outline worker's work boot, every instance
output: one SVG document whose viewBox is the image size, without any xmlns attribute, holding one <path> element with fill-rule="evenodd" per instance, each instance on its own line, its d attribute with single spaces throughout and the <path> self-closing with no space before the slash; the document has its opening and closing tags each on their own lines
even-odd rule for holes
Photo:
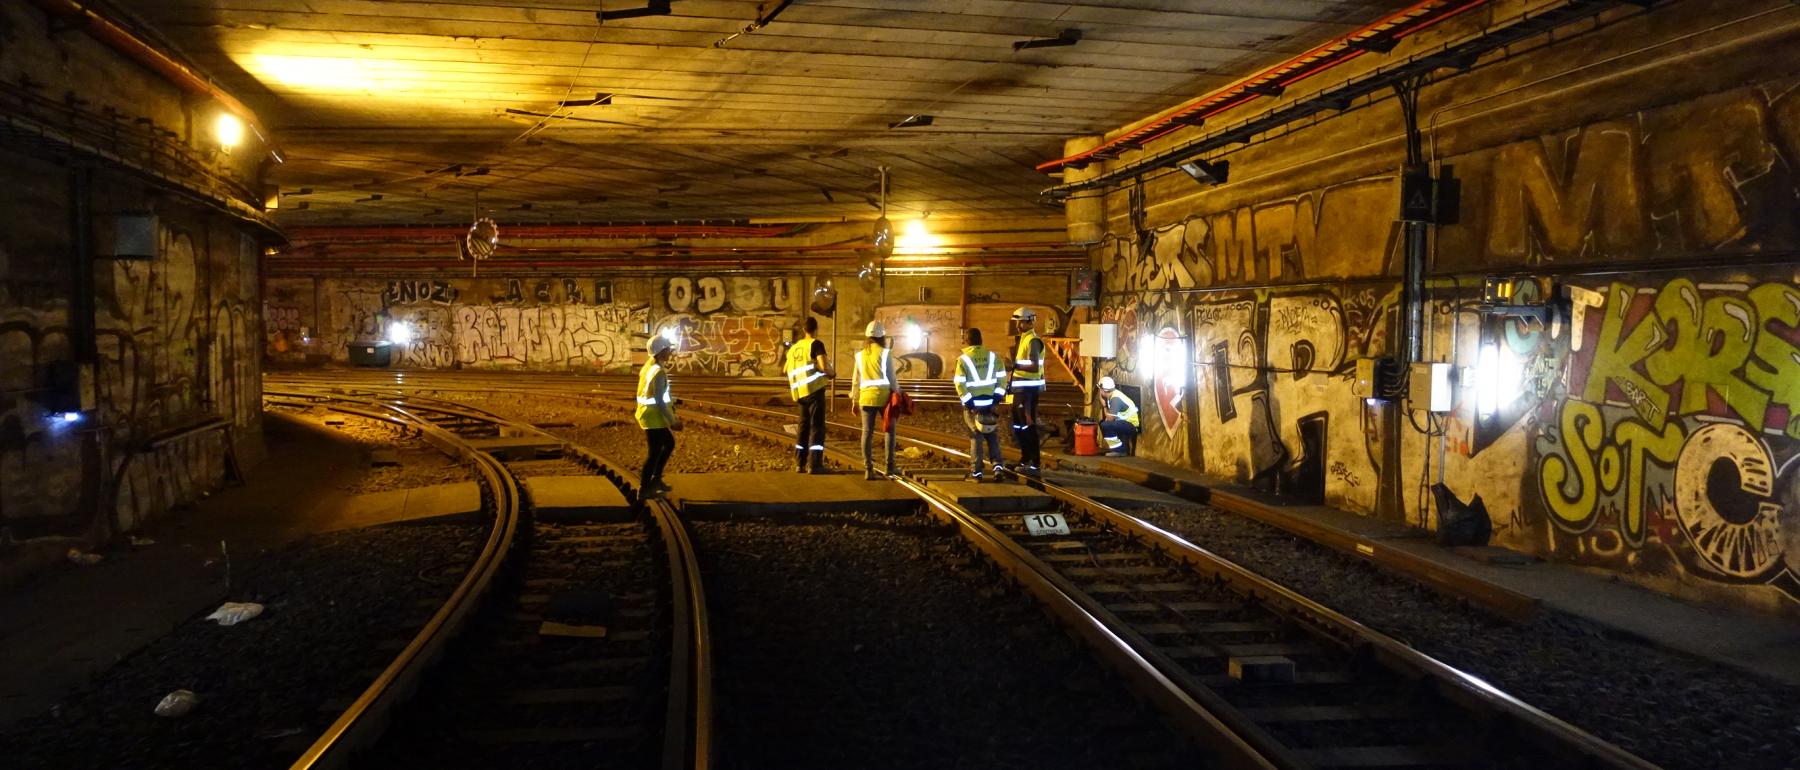
<svg viewBox="0 0 1800 770">
<path fill-rule="evenodd" d="M 796 448 L 796 473 L 806 473 L 808 469 L 807 452 L 804 448 Z"/>
<path fill-rule="evenodd" d="M 866 465 L 865 467 L 864 480 L 877 480 L 880 478 L 876 473 L 872 465 Z"/>
<path fill-rule="evenodd" d="M 822 475 L 828 472 L 823 463 L 824 450 L 813 450 L 810 454 L 810 473 L 817 475 Z"/>
</svg>

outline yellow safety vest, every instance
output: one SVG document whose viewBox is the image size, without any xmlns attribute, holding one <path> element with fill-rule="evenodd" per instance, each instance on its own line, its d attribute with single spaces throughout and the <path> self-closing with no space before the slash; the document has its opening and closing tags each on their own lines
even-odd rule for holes
<svg viewBox="0 0 1800 770">
<path fill-rule="evenodd" d="M 789 348 L 786 357 L 786 371 L 792 397 L 796 402 L 827 387 L 828 383 L 824 372 L 819 370 L 810 354 L 815 338 L 808 336 L 802 338 Z"/>
<path fill-rule="evenodd" d="M 1115 390 L 1112 397 L 1108 399 L 1108 409 L 1113 412 L 1118 419 L 1122 419 L 1134 426 L 1140 427 L 1140 417 L 1137 407 L 1133 401 L 1121 391 Z M 1122 408 L 1116 406 L 1115 402 L 1122 404 Z"/>
<path fill-rule="evenodd" d="M 667 375 L 659 364 L 653 360 L 646 363 L 641 370 L 636 395 L 635 417 L 640 426 L 645 429 L 667 428 L 671 426 L 659 406 L 666 403 L 669 407 L 669 412 L 673 414 L 673 400 Z"/>
<path fill-rule="evenodd" d="M 1005 374 L 997 355 L 983 346 L 978 345 L 964 348 L 953 379 L 959 398 L 964 405 L 970 407 L 993 407 L 998 397 L 1005 392 Z"/>
<path fill-rule="evenodd" d="M 1036 364 L 1036 372 L 1026 372 L 1015 370 L 1015 378 L 1010 385 L 1013 390 L 1042 389 L 1046 386 L 1045 373 L 1046 363 L 1043 358 L 1038 357 L 1043 349 L 1043 345 L 1034 331 L 1029 329 L 1021 334 L 1014 358 L 1015 365 L 1026 364 Z M 1033 351 L 1033 343 L 1037 343 L 1037 352 Z"/>
<path fill-rule="evenodd" d="M 856 365 L 860 381 L 859 386 L 858 405 L 880 407 L 886 405 L 892 393 L 894 380 L 889 350 L 885 347 L 875 345 L 871 343 L 856 355 Z M 878 356 L 873 351 L 879 351 Z"/>
</svg>

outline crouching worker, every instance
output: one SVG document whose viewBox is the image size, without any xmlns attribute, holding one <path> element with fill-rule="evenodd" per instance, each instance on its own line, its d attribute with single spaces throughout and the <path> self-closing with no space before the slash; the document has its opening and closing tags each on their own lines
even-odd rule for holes
<svg viewBox="0 0 1800 770">
<path fill-rule="evenodd" d="M 682 430 L 682 423 L 675 414 L 668 376 L 664 366 L 672 355 L 672 342 L 659 336 L 651 339 L 648 347 L 651 358 L 641 370 L 636 395 L 636 420 L 644 430 L 647 444 L 647 457 L 641 474 L 642 488 L 639 494 L 646 498 L 661 496 L 672 490 L 663 480 L 663 471 L 676 446 L 673 432 Z"/>
<path fill-rule="evenodd" d="M 1104 376 L 1098 382 L 1106 417 L 1098 424 L 1107 448 L 1106 456 L 1125 456 L 1127 444 L 1133 441 L 1139 432 L 1140 419 L 1137 407 L 1131 399 L 1118 389 L 1112 377 Z"/>
<path fill-rule="evenodd" d="M 866 480 L 878 480 L 872 456 L 873 440 L 877 425 L 892 395 L 895 379 L 890 353 L 886 346 L 884 326 L 878 321 L 872 321 L 866 326 L 867 346 L 856 353 L 852 389 L 856 394 L 862 418 L 862 451 Z M 886 436 L 886 475 L 895 475 L 895 434 L 891 429 Z"/>
<path fill-rule="evenodd" d="M 965 344 L 953 380 L 959 398 L 965 409 L 965 422 L 970 434 L 971 479 L 978 482 L 996 482 L 1001 481 L 1002 461 L 996 404 L 1006 391 L 1005 372 L 999 356 L 984 346 L 981 332 L 977 327 L 965 330 Z"/>
</svg>

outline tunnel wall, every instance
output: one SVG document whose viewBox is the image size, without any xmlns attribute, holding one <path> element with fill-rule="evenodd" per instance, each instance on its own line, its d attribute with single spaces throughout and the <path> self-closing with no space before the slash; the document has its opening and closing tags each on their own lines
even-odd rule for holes
<svg viewBox="0 0 1800 770">
<path fill-rule="evenodd" d="M 250 228 L 189 191 L 190 179 L 255 188 L 260 154 L 225 156 L 209 149 L 205 128 L 217 107 L 203 104 L 77 31 L 52 32 L 48 18 L 24 4 L 5 4 L 0 12 L 0 109 L 10 120 L 0 139 L 0 314 L 0 581 L 21 561 L 13 543 L 41 538 L 59 558 L 58 537 L 88 546 L 203 496 L 224 482 L 232 462 L 248 467 L 261 456 L 259 247 Z M 54 131 L 91 132 L 97 125 L 112 143 L 79 149 L 54 137 Z M 161 176 L 129 164 L 147 159 L 153 147 Z M 84 229 L 92 258 L 85 260 L 75 235 Z M 122 228 L 133 233 L 141 245 L 127 247 L 118 236 Z M 82 296 L 91 297 L 92 319 L 84 318 Z M 91 268 L 91 292 L 78 278 Z M 81 419 L 66 423 L 60 416 L 73 410 Z M 32 125 L 53 125 L 51 132 L 34 133 Z M 92 349 L 81 344 L 91 329 Z"/>
<path fill-rule="evenodd" d="M 641 363 L 648 338 L 674 328 L 680 354 L 670 366 L 678 372 L 733 376 L 783 376 L 781 359 L 817 282 L 829 277 L 838 291 L 835 356 L 842 362 L 855 353 L 867 322 L 878 318 L 896 335 L 897 373 L 903 378 L 947 378 L 946 365 L 961 348 L 960 330 L 966 322 L 983 329 L 989 344 L 1005 342 L 1007 316 L 1022 303 L 1038 309 L 1046 331 L 1060 327 L 1069 310 L 1026 301 L 1067 295 L 1067 270 L 1047 274 L 989 273 L 970 275 L 969 302 L 964 307 L 960 276 L 889 277 L 885 292 L 861 290 L 852 276 L 782 273 L 752 274 L 699 271 L 672 271 L 641 275 L 471 278 L 368 278 L 342 275 L 269 277 L 266 283 L 267 352 L 270 360 L 284 364 L 347 362 L 353 342 L 384 338 L 388 323 L 405 322 L 415 335 L 409 343 L 392 347 L 392 365 L 402 368 L 454 368 L 615 373 L 632 371 Z M 822 338 L 833 340 L 833 318 L 819 317 Z M 917 344 L 903 336 L 909 324 L 921 328 Z"/>
<path fill-rule="evenodd" d="M 1688 2 L 1610 16 L 1604 25 L 1518 47 L 1512 56 L 1423 89 L 1420 111 L 1428 151 L 1461 182 L 1460 221 L 1433 228 L 1424 358 L 1511 383 L 1489 417 L 1477 411 L 1478 389 L 1458 387 L 1453 412 L 1435 419 L 1353 395 L 1355 360 L 1397 355 L 1402 244 L 1398 171 L 1404 160 L 1399 107 L 1390 97 L 1230 152 L 1232 183 L 1203 190 L 1181 174 L 1146 180 L 1135 216 L 1128 189 L 1107 195 L 1106 235 L 1092 253 L 1106 288 L 1101 314 L 1122 326 L 1122 351 L 1110 371 L 1147 394 L 1141 454 L 1271 489 L 1303 487 L 1305 472 L 1322 473 L 1325 503 L 1366 515 L 1438 529 L 1441 515 L 1427 487 L 1440 479 L 1464 503 L 1480 497 L 1498 545 L 1614 574 L 1670 592 L 1800 615 L 1800 211 L 1799 35 L 1788 16 L 1737 21 L 1755 8 Z M 1542 328 L 1485 314 L 1477 307 L 1483 276 L 1496 273 L 1526 277 L 1514 302 L 1528 304 L 1554 292 L 1570 299 L 1567 316 Z M 1441 36 L 1467 34 L 1481 18 Z M 1324 434 L 1310 453 L 1307 435 Z"/>
</svg>

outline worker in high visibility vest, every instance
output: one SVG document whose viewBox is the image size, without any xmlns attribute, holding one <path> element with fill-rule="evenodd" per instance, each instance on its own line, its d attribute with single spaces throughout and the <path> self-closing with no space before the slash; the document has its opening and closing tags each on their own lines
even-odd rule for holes
<svg viewBox="0 0 1800 770">
<path fill-rule="evenodd" d="M 788 349 L 786 356 L 786 371 L 791 395 L 799 406 L 799 420 L 795 448 L 796 472 L 820 474 L 825 472 L 823 464 L 826 430 L 827 387 L 836 375 L 830 363 L 825 344 L 817 338 L 818 320 L 809 315 L 803 323 L 803 336 Z"/>
<path fill-rule="evenodd" d="M 880 417 L 894 390 L 896 379 L 883 325 L 878 321 L 872 321 L 866 326 L 867 345 L 856 354 L 852 385 L 862 417 L 862 453 L 865 469 L 865 480 L 875 480 L 879 478 L 874 469 L 872 454 L 873 437 Z M 890 430 L 886 438 L 886 475 L 895 475 L 895 433 Z"/>
<path fill-rule="evenodd" d="M 642 488 L 639 493 L 645 498 L 661 496 L 672 490 L 663 480 L 663 471 L 676 446 L 673 432 L 682 430 L 682 424 L 674 409 L 668 374 L 665 368 L 673 353 L 673 345 L 669 339 L 658 336 L 650 340 L 648 347 L 651 358 L 640 371 L 637 388 L 635 418 L 645 433 L 647 445 L 647 456 L 641 475 Z"/>
<path fill-rule="evenodd" d="M 1098 425 L 1107 448 L 1106 456 L 1125 456 L 1126 444 L 1138 434 L 1140 426 L 1140 418 L 1137 406 L 1129 397 L 1118 389 L 1112 377 L 1104 376 L 1098 382 L 1106 417 Z"/>
<path fill-rule="evenodd" d="M 1006 377 L 1000 356 L 984 346 L 980 329 L 971 327 L 964 332 L 966 344 L 957 362 L 953 381 L 959 398 L 965 409 L 965 423 L 970 435 L 971 480 L 982 483 L 1000 481 L 1003 468 L 995 406 L 1006 391 Z M 985 465 L 982 449 L 987 448 Z"/>
<path fill-rule="evenodd" d="M 1010 370 L 1010 389 L 1012 401 L 1011 423 L 1016 442 L 1021 452 L 1021 461 L 1016 470 L 1022 475 L 1040 478 L 1040 442 L 1037 413 L 1038 401 L 1046 386 L 1045 371 L 1045 344 L 1035 333 L 1035 312 L 1022 306 L 1013 312 L 1009 325 L 1010 334 L 1016 338 L 1014 357 Z"/>
</svg>

